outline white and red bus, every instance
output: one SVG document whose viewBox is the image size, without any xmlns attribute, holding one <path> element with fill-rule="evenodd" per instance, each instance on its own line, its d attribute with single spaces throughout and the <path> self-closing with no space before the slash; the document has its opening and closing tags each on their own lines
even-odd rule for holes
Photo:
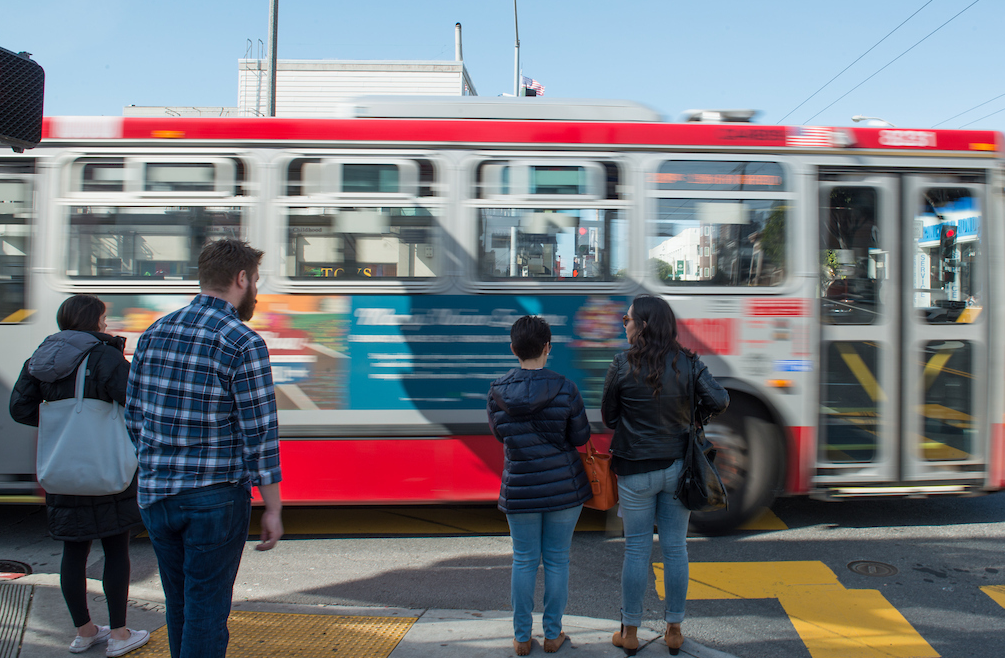
<svg viewBox="0 0 1005 658">
<path fill-rule="evenodd" d="M 771 126 L 729 122 L 670 124 L 635 104 L 471 98 L 453 100 L 363 100 L 351 119 L 47 117 L 41 146 L 26 153 L 0 155 L 0 393 L 8 395 L 22 364 L 45 335 L 55 332 L 55 310 L 73 292 L 95 293 L 108 303 L 110 331 L 127 336 L 130 347 L 152 320 L 185 304 L 198 291 L 196 257 L 206 240 L 239 236 L 265 251 L 257 312 L 250 324 L 269 342 L 280 412 L 285 500 L 291 504 L 485 503 L 496 498 L 503 452 L 486 427 L 485 396 L 489 382 L 517 364 L 507 348 L 510 323 L 527 313 L 547 316 L 555 335 L 550 366 L 577 381 L 602 444 L 606 445 L 598 410 L 604 374 L 613 355 L 626 347 L 621 318 L 636 293 L 663 294 L 680 318 L 682 336 L 731 392 L 731 409 L 707 430 L 720 447 L 720 469 L 731 493 L 729 512 L 694 517 L 703 531 L 723 530 L 744 521 L 781 493 L 824 497 L 966 495 L 1005 487 L 1005 344 L 990 338 L 1005 331 L 1002 135 L 997 132 Z M 35 499 L 34 432 L 0 416 L 0 492 L 9 500 Z"/>
</svg>

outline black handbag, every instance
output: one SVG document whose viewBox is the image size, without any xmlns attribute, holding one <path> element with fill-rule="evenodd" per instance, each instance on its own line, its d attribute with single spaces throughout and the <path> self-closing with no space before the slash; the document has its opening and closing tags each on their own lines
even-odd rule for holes
<svg viewBox="0 0 1005 658">
<path fill-rule="evenodd" d="M 697 378 L 694 372 L 695 359 L 690 363 L 692 389 L 691 394 L 691 420 L 688 444 L 678 485 L 674 497 L 680 500 L 688 510 L 700 512 L 708 512 L 726 509 L 728 504 L 726 492 L 714 463 L 717 450 L 705 436 L 703 429 L 697 423 L 696 390 Z"/>
</svg>

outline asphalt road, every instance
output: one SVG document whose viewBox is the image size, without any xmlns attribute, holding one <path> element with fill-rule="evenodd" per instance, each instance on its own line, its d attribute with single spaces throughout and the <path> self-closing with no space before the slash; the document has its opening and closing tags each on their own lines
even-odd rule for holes
<svg viewBox="0 0 1005 658">
<path fill-rule="evenodd" d="M 690 537 L 691 583 L 685 634 L 704 645 L 744 657 L 824 658 L 823 646 L 846 646 L 827 658 L 869 658 L 883 656 L 1005 656 L 1001 641 L 1005 614 L 1005 493 L 976 498 L 848 501 L 834 504 L 793 498 L 778 501 L 766 525 L 721 537 Z M 272 552 L 255 552 L 249 542 L 235 589 L 235 600 L 414 608 L 509 610 L 510 544 L 503 517 L 492 508 L 379 508 L 370 510 L 287 510 L 288 537 Z M 589 530 L 575 534 L 567 614 L 618 620 L 622 539 L 602 532 L 602 514 L 583 518 Z M 34 572 L 59 572 L 60 545 L 46 536 L 43 507 L 4 506 L 0 508 L 0 559 L 27 563 Z M 157 585 L 156 563 L 148 540 L 141 536 L 132 543 L 133 581 Z M 646 625 L 661 630 L 662 603 L 654 587 L 646 598 Z M 98 545 L 92 553 L 88 575 L 99 579 L 103 560 Z M 848 566 L 859 561 L 875 562 L 856 573 Z M 656 546 L 652 562 L 661 560 Z"/>
</svg>

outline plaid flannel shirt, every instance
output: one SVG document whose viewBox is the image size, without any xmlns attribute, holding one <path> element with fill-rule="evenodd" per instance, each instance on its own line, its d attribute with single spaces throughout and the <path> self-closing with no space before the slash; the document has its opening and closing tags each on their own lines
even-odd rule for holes
<svg viewBox="0 0 1005 658">
<path fill-rule="evenodd" d="M 186 490 L 222 482 L 249 482 L 255 486 L 273 484 L 281 480 L 278 444 L 278 418 L 269 355 L 263 338 L 240 321 L 235 308 L 223 299 L 200 294 L 186 307 L 157 320 L 141 337 L 133 356 L 127 388 L 126 425 L 139 453 L 139 503 L 144 509 L 159 500 Z"/>
</svg>

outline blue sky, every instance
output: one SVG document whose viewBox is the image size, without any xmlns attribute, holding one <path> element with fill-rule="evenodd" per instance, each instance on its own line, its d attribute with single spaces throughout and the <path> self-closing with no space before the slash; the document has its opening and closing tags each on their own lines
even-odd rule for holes
<svg viewBox="0 0 1005 658">
<path fill-rule="evenodd" d="M 545 84 L 547 97 L 629 99 L 651 106 L 673 121 L 692 108 L 748 108 L 762 110 L 756 122 L 770 124 L 851 125 L 852 114 L 878 116 L 901 127 L 1005 129 L 1005 78 L 1001 74 L 1005 2 L 997 0 L 952 0 L 724 0 L 700 2 L 675 0 L 518 0 L 523 73 Z M 237 60 L 245 56 L 250 39 L 254 56 L 267 38 L 269 0 L 13 0 L 5 3 L 0 47 L 29 52 L 46 69 L 46 115 L 121 115 L 124 105 L 236 106 Z M 513 92 L 513 0 L 280 0 L 278 53 L 281 59 L 338 59 L 433 60 L 454 58 L 454 23 L 463 24 L 465 63 L 481 96 Z M 916 15 L 813 98 L 807 98 L 917 11 Z M 905 54 L 914 45 L 963 10 L 960 15 Z M 1003 96 L 958 117 L 951 118 L 998 96 Z"/>
</svg>

